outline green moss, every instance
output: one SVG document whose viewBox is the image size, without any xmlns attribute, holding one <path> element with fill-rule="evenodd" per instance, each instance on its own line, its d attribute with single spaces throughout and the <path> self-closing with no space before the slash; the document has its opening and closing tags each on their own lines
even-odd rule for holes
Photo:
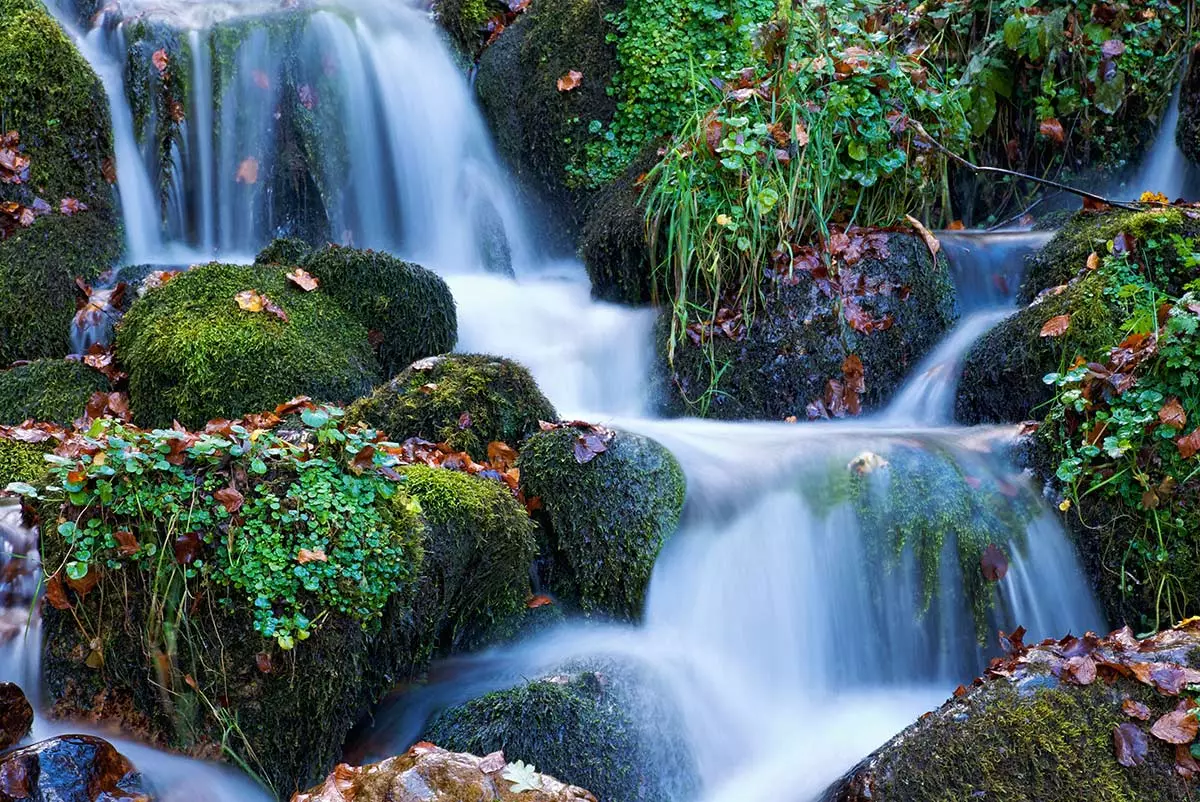
<svg viewBox="0 0 1200 802">
<path fill-rule="evenodd" d="M 641 199 L 643 190 L 640 179 L 658 160 L 656 149 L 650 148 L 643 153 L 623 175 L 599 193 L 590 209 L 581 234 L 580 253 L 591 280 L 594 296 L 605 301 L 629 304 L 645 304 L 652 301 L 652 264 L 647 236 L 646 211 Z"/>
<path fill-rule="evenodd" d="M 624 432 L 616 432 L 606 451 L 583 465 L 575 457 L 575 444 L 580 431 L 567 427 L 538 434 L 526 441 L 519 460 L 522 488 L 526 498 L 541 498 L 547 527 L 546 583 L 552 591 L 586 612 L 636 620 L 641 615 L 645 594 L 657 555 L 678 524 L 686 492 L 685 476 L 672 454 L 654 440 Z"/>
<path fill-rule="evenodd" d="M 1025 690 L 1004 681 L 939 711 L 898 738 L 894 748 L 885 747 L 871 767 L 871 798 L 880 802 L 960 802 L 979 798 L 994 802 L 1074 802 L 1164 802 L 1191 798 L 1187 783 L 1174 775 L 1174 748 L 1147 735 L 1149 754 L 1146 765 L 1123 769 L 1114 759 L 1113 728 L 1132 719 L 1120 712 L 1121 697 L 1131 695 L 1166 713 L 1164 702 L 1124 679 L 1114 688 L 1101 681 L 1084 688 L 1059 687 L 1053 677 L 1045 677 L 1042 686 L 1030 679 Z"/>
<path fill-rule="evenodd" d="M 255 263 L 261 265 L 275 264 L 287 266 L 300 265 L 313 249 L 306 241 L 298 238 L 278 238 L 273 241 L 257 255 Z"/>
<path fill-rule="evenodd" d="M 437 21 L 449 36 L 451 41 L 461 54 L 473 61 L 480 53 L 490 35 L 486 24 L 494 17 L 503 17 L 509 6 L 496 0 L 439 0 L 434 8 Z"/>
<path fill-rule="evenodd" d="M 1103 276 L 1089 275 L 1060 294 L 1049 296 L 1017 313 L 990 331 L 971 348 L 966 361 L 956 400 L 956 421 L 969 425 L 988 423 L 1014 423 L 1042 417 L 1055 391 L 1042 380 L 1047 374 L 1066 369 L 1077 354 L 1099 355 L 1116 342 L 1119 321 L 1106 295 Z M 1040 332 L 1048 320 L 1061 315 L 1071 315 L 1069 330 L 1062 337 L 1041 337 Z"/>
<path fill-rule="evenodd" d="M 414 611 L 431 656 L 452 654 L 485 640 L 509 635 L 520 623 L 530 591 L 530 569 L 536 554 L 533 522 L 505 485 L 496 481 L 446 469 L 415 466 L 402 470 L 406 492 L 420 503 L 422 519 L 428 524 L 422 581 Z"/>
<path fill-rule="evenodd" d="M 379 368 L 368 343 L 368 332 L 323 290 L 306 294 L 285 278 L 285 268 L 210 264 L 192 269 L 134 303 L 117 332 L 116 345 L 118 358 L 130 374 L 129 391 L 134 419 L 148 426 L 169 426 L 174 419 L 196 429 L 212 418 L 231 418 L 270 409 L 296 395 L 307 395 L 323 401 L 345 401 L 364 394 L 379 378 Z M 235 297 L 251 289 L 264 294 L 287 312 L 286 322 L 266 310 L 257 313 L 240 310 Z"/>
<path fill-rule="evenodd" d="M 0 424 L 14 425 L 30 420 L 68 425 L 83 415 L 88 400 L 97 392 L 108 392 L 111 386 L 103 374 L 78 362 L 62 360 L 40 360 L 0 373 Z"/>
<path fill-rule="evenodd" d="M 523 760 L 543 771 L 588 789 L 605 802 L 663 802 L 694 797 L 698 790 L 685 746 L 679 743 L 655 742 L 669 731 L 670 713 L 661 704 L 639 707 L 630 697 L 620 670 L 611 673 L 607 665 L 603 671 L 585 671 L 527 682 L 510 689 L 498 691 L 441 712 L 429 724 L 423 738 L 451 750 L 483 755 L 502 749 L 508 761 Z"/>
<path fill-rule="evenodd" d="M 446 443 L 456 450 L 465 451 L 481 462 L 488 458 L 488 444 L 497 441 L 516 447 L 539 430 L 539 421 L 557 421 L 557 413 L 539 389 L 526 368 L 510 360 L 493 356 L 452 354 L 417 363 L 348 409 L 350 418 L 363 421 L 399 440 L 417 437 L 437 443 Z"/>
<path fill-rule="evenodd" d="M 4 75 L 4 88 L 0 96 L 0 119 L 5 130 L 18 130 L 26 153 L 31 159 L 31 190 L 54 204 L 63 197 L 109 199 L 110 190 L 101 173 L 102 162 L 112 154 L 111 125 L 106 97 L 100 81 L 60 27 L 38 0 L 0 0 L 0 75 Z M 4 192 L 22 188 L 7 185 Z"/>
<path fill-rule="evenodd" d="M 76 276 L 90 281 L 115 264 L 123 249 L 121 226 L 110 205 L 99 200 L 88 210 L 69 217 L 55 214 L 39 218 L 32 227 L 18 230 L 0 243 L 0 367 L 15 361 L 64 357 L 69 350 L 71 324 L 76 308 Z"/>
<path fill-rule="evenodd" d="M 183 120 L 177 111 L 187 103 L 192 58 L 187 45 L 181 38 L 178 30 L 163 22 L 142 18 L 122 27 L 126 46 L 124 85 L 133 117 L 135 134 L 140 143 L 151 143 L 158 155 L 156 162 L 158 173 L 152 179 L 164 205 L 168 202 L 175 164 L 173 153 L 175 148 L 185 149 Z M 160 51 L 167 56 L 167 68 L 160 72 L 154 58 Z"/>
<path fill-rule="evenodd" d="M 386 376 L 393 376 L 418 359 L 450 352 L 457 341 L 457 322 L 455 302 L 445 282 L 436 274 L 415 264 L 404 262 L 384 253 L 329 246 L 310 255 L 302 266 L 321 281 L 322 291 L 331 295 L 377 337 L 377 352 Z"/>
<path fill-rule="evenodd" d="M 0 437 L 0 492 L 11 483 L 18 482 L 36 485 L 45 475 L 48 467 L 44 457 L 49 449 L 40 444 L 30 444 L 11 440 Z"/>
</svg>

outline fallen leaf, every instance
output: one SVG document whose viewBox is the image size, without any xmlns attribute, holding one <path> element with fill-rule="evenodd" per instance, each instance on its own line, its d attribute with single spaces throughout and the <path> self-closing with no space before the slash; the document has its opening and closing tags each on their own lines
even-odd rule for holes
<svg viewBox="0 0 1200 802">
<path fill-rule="evenodd" d="M 87 210 L 87 205 L 79 200 L 72 198 L 65 198 L 61 200 L 59 209 L 61 214 L 68 216 L 72 216 L 78 212 Z"/>
<path fill-rule="evenodd" d="M 1189 459 L 1196 455 L 1200 450 L 1200 428 L 1198 428 L 1190 434 L 1179 438 L 1175 441 L 1180 455 L 1184 459 Z"/>
<path fill-rule="evenodd" d="M 513 448 L 502 442 L 494 441 L 488 444 L 487 451 L 487 458 L 489 463 L 498 470 L 503 471 L 507 471 L 517 463 L 518 454 Z"/>
<path fill-rule="evenodd" d="M 47 578 L 46 582 L 45 595 L 46 600 L 56 609 L 61 610 L 70 610 L 73 606 L 67 595 L 65 583 L 60 573 L 55 573 Z"/>
<path fill-rule="evenodd" d="M 907 220 L 918 232 L 927 245 L 936 263 L 936 258 L 941 249 L 940 243 L 931 231 L 917 219 L 911 215 L 906 215 Z"/>
<path fill-rule="evenodd" d="M 1047 338 L 1055 338 L 1063 335 L 1070 329 L 1071 317 L 1068 313 L 1050 318 L 1042 327 L 1040 331 L 1040 337 Z"/>
<path fill-rule="evenodd" d="M 1143 721 L 1147 721 L 1151 716 L 1151 712 L 1148 706 L 1138 701 L 1131 699 L 1125 699 L 1122 704 L 1122 709 L 1125 714 L 1133 718 Z"/>
<path fill-rule="evenodd" d="M 306 271 L 300 268 L 296 268 L 286 275 L 287 279 L 306 292 L 314 292 L 320 285 L 319 279 L 313 276 Z"/>
<path fill-rule="evenodd" d="M 527 609 L 535 609 L 553 604 L 553 600 L 549 596 L 543 595 L 535 595 L 528 600 L 526 604 Z"/>
<path fill-rule="evenodd" d="M 252 185 L 257 183 L 259 175 L 259 163 L 257 159 L 250 157 L 242 161 L 237 170 L 235 177 L 235 182 L 243 184 Z"/>
<path fill-rule="evenodd" d="M 133 556 L 139 549 L 139 544 L 132 532 L 125 530 L 115 531 L 113 536 L 117 543 L 119 553 L 124 556 Z"/>
<path fill-rule="evenodd" d="M 307 110 L 312 110 L 316 107 L 318 100 L 317 93 L 310 85 L 304 84 L 298 88 L 298 96 L 301 103 Z"/>
<path fill-rule="evenodd" d="M 264 674 L 270 674 L 273 668 L 270 654 L 266 652 L 260 652 L 256 654 L 255 660 L 257 669 Z"/>
<path fill-rule="evenodd" d="M 497 751 L 489 754 L 480 760 L 478 767 L 479 771 L 486 775 L 500 771 L 505 768 L 507 762 L 502 751 Z"/>
<path fill-rule="evenodd" d="M 1127 722 L 1119 725 L 1113 730 L 1114 753 L 1119 764 L 1128 768 L 1138 766 L 1145 762 L 1148 750 L 1148 740 L 1144 732 L 1135 724 Z"/>
<path fill-rule="evenodd" d="M 1081 686 L 1088 686 L 1096 679 L 1097 665 L 1090 655 L 1082 655 L 1070 658 L 1064 665 L 1063 675 L 1069 682 Z"/>
<path fill-rule="evenodd" d="M 1186 710 L 1178 710 L 1166 714 L 1157 720 L 1151 728 L 1151 734 L 1160 740 L 1173 744 L 1189 744 L 1196 739 L 1200 726 L 1195 716 Z"/>
<path fill-rule="evenodd" d="M 307 564 L 313 562 L 327 562 L 328 558 L 323 549 L 318 549 L 312 550 L 301 548 L 298 553 L 297 560 L 301 565 Z"/>
<path fill-rule="evenodd" d="M 165 73 L 169 66 L 170 59 L 165 49 L 160 49 L 152 54 L 152 62 L 154 66 L 160 74 Z"/>
<path fill-rule="evenodd" d="M 240 510 L 244 503 L 244 497 L 239 491 L 232 487 L 227 487 L 216 491 L 213 495 L 214 499 L 223 506 L 228 513 L 232 515 Z"/>
<path fill-rule="evenodd" d="M 457 426 L 461 430 L 466 430 L 471 428 L 473 424 L 472 418 L 469 412 L 463 412 L 459 417 Z"/>
<path fill-rule="evenodd" d="M 1100 266 L 1101 262 L 1099 254 L 1094 251 L 1088 256 L 1086 267 L 1089 271 L 1096 271 Z"/>
<path fill-rule="evenodd" d="M 1041 121 L 1039 128 L 1039 133 L 1059 144 L 1065 143 L 1065 134 L 1064 129 L 1060 121 L 1055 118 L 1048 118 Z"/>
<path fill-rule="evenodd" d="M 1004 552 L 993 544 L 988 544 L 980 558 L 981 571 L 985 579 L 991 582 L 998 582 L 1006 576 L 1009 566 L 1008 560 Z"/>
<path fill-rule="evenodd" d="M 264 305 L 264 296 L 260 294 L 257 290 L 247 290 L 236 294 L 235 299 L 238 306 L 244 311 L 256 313 L 263 311 Z"/>
<path fill-rule="evenodd" d="M 519 760 L 514 763 L 507 765 L 502 775 L 503 779 L 511 783 L 510 790 L 514 795 L 529 791 L 537 792 L 542 790 L 541 778 L 533 764 L 527 764 Z"/>
<path fill-rule="evenodd" d="M 571 70 L 557 80 L 557 87 L 560 92 L 566 92 L 574 90 L 581 85 L 583 77 L 582 73 L 576 70 Z"/>
<path fill-rule="evenodd" d="M 1187 416 L 1185 411 L 1180 403 L 1178 398 L 1170 398 L 1159 411 L 1158 416 L 1161 423 L 1176 429 L 1181 429 L 1187 424 Z"/>
</svg>

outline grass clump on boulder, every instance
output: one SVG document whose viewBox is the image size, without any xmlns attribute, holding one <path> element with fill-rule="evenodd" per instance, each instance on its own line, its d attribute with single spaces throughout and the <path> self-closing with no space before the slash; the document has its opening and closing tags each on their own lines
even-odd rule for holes
<svg viewBox="0 0 1200 802">
<path fill-rule="evenodd" d="M 64 360 L 39 360 L 0 373 L 0 425 L 14 425 L 30 420 L 68 425 L 83 415 L 88 401 L 96 392 L 109 392 L 110 384 L 103 374 L 81 363 Z"/>
<path fill-rule="evenodd" d="M 129 373 L 129 395 L 135 421 L 149 427 L 166 427 L 176 420 L 188 427 L 199 428 L 213 418 L 232 418 L 273 408 L 292 397 L 302 395 L 333 402 L 347 401 L 365 394 L 379 380 L 380 368 L 369 344 L 367 330 L 323 290 L 306 293 L 286 278 L 286 269 L 276 266 L 238 266 L 210 264 L 183 273 L 134 303 L 117 331 L 116 356 Z M 276 304 L 283 314 L 272 312 L 260 299 Z M 241 307 L 239 296 L 251 306 L 250 311 Z"/>
<path fill-rule="evenodd" d="M 510 360 L 494 356 L 450 354 L 421 360 L 350 407 L 347 413 L 353 418 L 360 419 L 400 440 L 416 437 L 436 443 L 446 443 L 454 450 L 467 452 L 476 460 L 487 460 L 488 443 L 497 441 L 516 447 L 539 430 L 539 422 L 557 420 L 557 412 L 540 390 L 526 368 Z"/>
<path fill-rule="evenodd" d="M 545 584 L 556 594 L 585 613 L 629 620 L 639 619 L 655 559 L 678 524 L 686 493 L 686 479 L 675 457 L 657 442 L 635 434 L 565 426 L 530 437 L 522 449 L 519 461 L 522 491 L 527 499 L 540 499 L 546 539 L 542 554 Z"/>
</svg>

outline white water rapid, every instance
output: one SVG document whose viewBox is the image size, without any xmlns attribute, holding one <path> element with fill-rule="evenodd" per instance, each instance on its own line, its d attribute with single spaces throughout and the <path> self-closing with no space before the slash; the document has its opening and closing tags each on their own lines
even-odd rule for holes
<svg viewBox="0 0 1200 802">
<path fill-rule="evenodd" d="M 864 465 L 877 472 L 881 492 L 911 469 L 1013 492 L 1021 524 L 1004 530 L 1011 564 L 987 629 L 1029 628 L 1032 638 L 1105 628 L 1070 545 L 1056 521 L 1008 459 L 1009 429 L 961 429 L 950 422 L 955 383 L 967 348 L 1009 310 L 1020 279 L 1021 256 L 1042 241 L 1034 234 L 944 235 L 954 268 L 965 322 L 916 373 L 889 411 L 864 421 L 796 425 L 655 420 L 647 416 L 653 313 L 593 302 L 580 264 L 546 258 L 526 231 L 469 90 L 428 16 L 401 3 L 348 2 L 306 16 L 298 41 L 261 27 L 242 37 L 232 56 L 233 74 L 217 81 L 212 37 L 219 26 L 278 8 L 279 3 L 124 0 L 126 20 L 143 13 L 176 24 L 189 48 L 192 77 L 184 134 L 167 158 L 176 169 L 166 195 L 154 190 L 160 155 L 136 141 L 124 80 L 125 25 L 110 15 L 76 38 L 104 81 L 112 106 L 129 263 L 185 264 L 213 258 L 247 259 L 273 236 L 271 188 L 238 181 L 239 165 L 250 156 L 271 164 L 279 72 L 291 42 L 300 41 L 302 70 L 322 74 L 341 110 L 346 160 L 321 177 L 321 202 L 332 230 L 357 245 L 382 248 L 423 262 L 446 276 L 459 306 L 459 349 L 508 355 L 527 364 L 560 412 L 645 433 L 672 449 L 685 468 L 690 486 L 684 521 L 658 562 L 641 627 L 570 625 L 527 643 L 455 661 L 436 670 L 430 686 L 401 698 L 379 714 L 370 743 L 377 756 L 407 748 L 437 707 L 601 655 L 635 666 L 678 712 L 686 755 L 699 769 L 701 789 L 677 790 L 675 802 L 806 802 L 862 757 L 980 671 L 989 648 L 980 646 L 960 567 L 948 543 L 928 607 L 922 598 L 922 568 L 908 552 L 891 568 L 875 559 L 881 534 L 864 524 L 843 492 L 848 474 Z M 265 800 L 225 769 L 163 755 L 122 740 L 118 745 L 174 800 Z M 7 646 L 0 677 L 20 682 L 37 698 L 36 627 Z M 935 503 L 944 492 L 935 482 L 916 503 Z M 38 735 L 53 730 L 39 719 Z"/>
</svg>

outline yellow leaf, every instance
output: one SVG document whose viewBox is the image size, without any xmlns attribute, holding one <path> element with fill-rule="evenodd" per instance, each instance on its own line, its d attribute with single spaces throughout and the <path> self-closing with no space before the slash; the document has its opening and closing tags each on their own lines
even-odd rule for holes
<svg viewBox="0 0 1200 802">
<path fill-rule="evenodd" d="M 255 313 L 262 312 L 265 304 L 265 298 L 256 290 L 246 290 L 236 295 L 235 299 L 238 305 L 242 310 Z"/>
</svg>

